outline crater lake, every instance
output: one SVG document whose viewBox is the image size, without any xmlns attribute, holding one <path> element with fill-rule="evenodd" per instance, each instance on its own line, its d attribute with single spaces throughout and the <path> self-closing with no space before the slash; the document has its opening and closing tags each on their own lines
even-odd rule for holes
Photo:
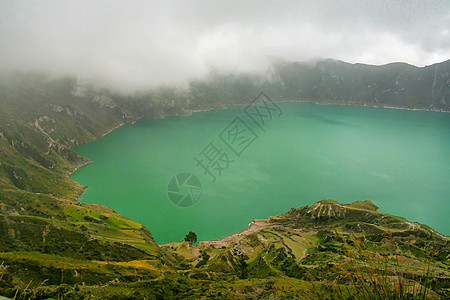
<svg viewBox="0 0 450 300">
<path fill-rule="evenodd" d="M 217 239 L 244 229 L 253 220 L 287 212 L 290 208 L 310 205 L 319 200 L 329 198 L 345 203 L 361 200 L 370 200 L 379 207 L 379 211 L 404 217 L 411 221 L 423 223 L 446 235 L 450 234 L 448 218 L 450 214 L 450 113 L 333 105 L 317 105 L 310 103 L 276 103 L 282 113 L 265 118 L 264 126 L 259 126 L 260 119 L 244 112 L 245 107 L 235 106 L 223 109 L 194 113 L 188 117 L 170 116 L 163 119 L 143 119 L 134 124 L 125 125 L 91 143 L 77 146 L 72 149 L 94 162 L 77 170 L 70 178 L 88 187 L 79 199 L 83 202 L 106 205 L 147 227 L 158 243 L 182 240 L 189 231 L 194 231 L 200 240 Z M 189 194 L 192 202 L 182 205 L 173 198 Z M 184 183 L 186 176 L 199 180 Z"/>
</svg>

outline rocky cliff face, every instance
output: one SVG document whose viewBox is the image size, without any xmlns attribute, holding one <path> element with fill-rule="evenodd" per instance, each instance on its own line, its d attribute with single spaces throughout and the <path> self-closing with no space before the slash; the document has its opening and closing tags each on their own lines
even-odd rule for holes
<svg viewBox="0 0 450 300">
<path fill-rule="evenodd" d="M 395 63 L 379 66 L 375 66 L 359 64 L 351 64 L 334 60 L 326 60 L 313 63 L 280 63 L 275 68 L 275 73 L 279 79 L 279 85 L 282 99 L 310 101 L 320 103 L 328 103 L 358 105 L 399 107 L 404 108 L 425 109 L 450 111 L 450 60 L 421 68 L 402 63 Z"/>
</svg>

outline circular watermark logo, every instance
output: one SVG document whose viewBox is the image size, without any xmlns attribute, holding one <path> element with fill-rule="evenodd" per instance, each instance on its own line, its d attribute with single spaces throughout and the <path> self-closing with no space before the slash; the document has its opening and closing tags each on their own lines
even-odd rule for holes
<svg viewBox="0 0 450 300">
<path fill-rule="evenodd" d="M 194 175 L 190 173 L 180 173 L 176 175 L 169 181 L 167 191 L 168 197 L 171 202 L 180 207 L 189 207 L 195 204 L 201 198 L 202 188 L 200 180 Z"/>
</svg>

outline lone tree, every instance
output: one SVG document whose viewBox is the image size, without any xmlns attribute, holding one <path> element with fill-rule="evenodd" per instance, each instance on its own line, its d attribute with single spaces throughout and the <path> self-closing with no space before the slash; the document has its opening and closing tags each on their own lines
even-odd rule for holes
<svg viewBox="0 0 450 300">
<path fill-rule="evenodd" d="M 185 236 L 184 240 L 188 242 L 191 247 L 192 245 L 193 244 L 197 242 L 197 236 L 194 232 L 191 231 Z"/>
</svg>

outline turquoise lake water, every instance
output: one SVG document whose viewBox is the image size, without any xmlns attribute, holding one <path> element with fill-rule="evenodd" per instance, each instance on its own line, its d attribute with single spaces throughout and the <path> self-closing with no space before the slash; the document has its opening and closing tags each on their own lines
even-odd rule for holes
<svg viewBox="0 0 450 300">
<path fill-rule="evenodd" d="M 164 119 L 143 119 L 132 125 L 126 125 L 91 143 L 74 147 L 75 151 L 95 162 L 80 169 L 70 177 L 88 187 L 81 197 L 82 202 L 106 205 L 149 228 L 158 243 L 180 240 L 190 231 L 195 231 L 200 240 L 217 239 L 245 228 L 252 220 L 286 212 L 292 207 L 301 207 L 329 197 L 343 203 L 369 199 L 380 207 L 379 211 L 405 217 L 410 220 L 427 224 L 443 234 L 450 235 L 450 113 L 330 105 L 321 106 L 308 103 L 278 103 L 283 114 L 252 120 L 244 112 L 244 107 L 239 107 L 195 113 L 188 117 L 171 116 Z M 174 176 L 181 173 L 193 174 L 201 184 L 201 190 L 180 186 L 179 195 L 194 195 L 195 205 L 180 208 L 168 196 L 168 186 Z M 195 159 L 202 162 L 204 170 Z"/>
</svg>

